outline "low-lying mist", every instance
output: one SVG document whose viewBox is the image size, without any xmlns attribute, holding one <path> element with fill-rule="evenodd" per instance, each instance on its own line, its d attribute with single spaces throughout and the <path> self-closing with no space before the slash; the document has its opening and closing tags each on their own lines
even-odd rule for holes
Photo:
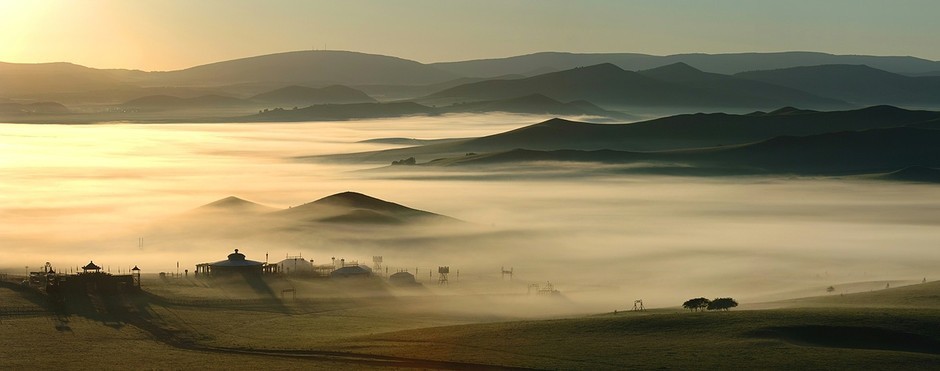
<svg viewBox="0 0 940 371">
<path fill-rule="evenodd" d="M 294 156 L 376 150 L 390 145 L 356 143 L 367 139 L 393 137 L 428 139 L 487 135 L 537 122 L 545 118 L 514 115 L 470 115 L 376 120 L 284 124 L 0 125 L 0 224 L 0 243 L 3 247 L 2 271 L 21 274 L 49 262 L 65 272 L 93 260 L 116 274 L 136 265 L 148 273 L 192 270 L 197 263 L 221 260 L 236 247 L 253 260 L 276 262 L 291 254 L 323 264 L 340 257 L 371 265 L 371 256 L 382 255 L 389 272 L 418 269 L 420 279 L 428 283 L 428 272 L 445 265 L 460 270 L 459 283 L 432 293 L 525 293 L 528 284 L 550 282 L 569 300 L 588 311 L 630 307 L 634 299 L 643 299 L 648 307 L 674 306 L 691 297 L 733 296 L 741 301 L 825 293 L 826 286 L 847 282 L 932 278 L 938 277 L 936 241 L 940 241 L 940 187 L 846 179 L 796 179 L 745 177 L 697 178 L 599 174 L 590 176 L 492 177 L 425 171 L 415 175 L 358 171 L 375 165 L 330 164 L 293 161 Z M 200 206 L 231 195 L 283 210 L 347 190 L 459 219 L 467 223 L 395 226 L 315 223 L 305 227 L 291 227 L 239 214 L 193 218 L 186 213 Z M 514 269 L 514 284 L 503 283 L 499 268 Z"/>
</svg>

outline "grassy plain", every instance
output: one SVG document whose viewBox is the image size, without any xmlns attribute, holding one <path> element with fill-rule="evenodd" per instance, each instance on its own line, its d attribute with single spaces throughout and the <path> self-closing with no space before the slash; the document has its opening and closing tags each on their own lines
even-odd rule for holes
<svg viewBox="0 0 940 371">
<path fill-rule="evenodd" d="M 694 313 L 675 308 L 521 320 L 509 315 L 457 310 L 452 305 L 462 299 L 420 290 L 409 295 L 364 297 L 306 296 L 295 298 L 231 298 L 233 291 L 181 281 L 151 282 L 150 293 L 131 300 L 138 310 L 136 319 L 77 313 L 64 316 L 48 309 L 36 294 L 6 285 L 0 292 L 0 327 L 2 368 L 20 369 L 41 366 L 77 368 L 187 368 L 358 369 L 375 367 L 464 369 L 487 368 L 580 369 L 723 369 L 731 368 L 768 369 L 794 368 L 813 369 L 932 369 L 940 365 L 940 281 L 846 295 L 834 294 L 762 304 L 773 309 Z M 531 305 L 552 305 L 534 296 L 519 298 Z M 493 300 L 470 296 L 467 302 Z"/>
</svg>

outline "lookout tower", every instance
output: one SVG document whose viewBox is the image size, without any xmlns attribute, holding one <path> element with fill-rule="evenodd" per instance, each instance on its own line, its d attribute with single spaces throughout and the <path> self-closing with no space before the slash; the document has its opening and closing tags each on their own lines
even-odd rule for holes
<svg viewBox="0 0 940 371">
<path fill-rule="evenodd" d="M 97 274 L 101 273 L 101 267 L 90 261 L 88 264 L 82 267 L 83 273 L 84 274 Z"/>
<path fill-rule="evenodd" d="M 443 266 L 438 268 L 439 278 L 439 285 L 447 285 L 448 283 L 449 266 Z"/>
<path fill-rule="evenodd" d="M 139 288 L 140 288 L 141 284 L 141 282 L 140 269 L 135 265 L 131 270 L 132 272 L 133 286 Z"/>
<path fill-rule="evenodd" d="M 503 267 L 501 267 L 501 276 L 504 281 L 505 279 L 505 278 L 508 274 L 510 281 L 512 281 L 513 275 L 513 267 L 510 268 L 510 270 L 507 270 Z"/>
</svg>

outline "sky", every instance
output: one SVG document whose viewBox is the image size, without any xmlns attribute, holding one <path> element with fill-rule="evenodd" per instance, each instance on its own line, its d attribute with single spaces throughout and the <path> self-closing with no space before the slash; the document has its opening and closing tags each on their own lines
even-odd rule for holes
<svg viewBox="0 0 940 371">
<path fill-rule="evenodd" d="M 570 1 L 544 0 L 485 0 L 463 1 L 416 0 L 353 0 L 333 1 L 299 0 L 0 0 L 0 61 L 24 63 L 70 62 L 97 68 L 122 68 L 152 70 L 174 70 L 217 61 L 287 51 L 317 49 L 346 50 L 395 56 L 426 63 L 511 56 L 542 51 L 598 52 L 631 52 L 661 55 L 698 52 L 711 53 L 762 51 L 817 51 L 838 54 L 908 55 L 940 61 L 939 25 L 940 1 L 932 0 L 772 0 L 592 0 Z"/>
</svg>

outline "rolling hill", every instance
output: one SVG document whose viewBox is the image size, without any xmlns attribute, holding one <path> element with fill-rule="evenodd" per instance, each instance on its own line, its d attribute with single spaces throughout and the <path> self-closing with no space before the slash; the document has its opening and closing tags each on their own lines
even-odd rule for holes
<svg viewBox="0 0 940 371">
<path fill-rule="evenodd" d="M 501 80 L 490 80 L 462 85 L 435 93 L 416 101 L 423 102 L 458 102 L 503 99 L 533 94 L 540 94 L 560 101 L 588 100 L 602 105 L 627 106 L 692 107 L 729 107 L 764 108 L 788 105 L 800 105 L 812 107 L 845 107 L 844 103 L 834 100 L 815 96 L 789 88 L 751 81 L 729 76 L 702 72 L 684 64 L 676 64 L 638 73 L 624 70 L 610 63 L 596 65 L 540 75 L 523 79 Z"/>
<path fill-rule="evenodd" d="M 435 160 L 426 164 L 441 166 L 469 165 L 482 166 L 486 165 L 543 161 L 568 162 L 591 162 L 613 164 L 636 164 L 645 166 L 640 171 L 663 170 L 658 168 L 672 168 L 672 173 L 695 175 L 700 174 L 766 174 L 837 175 L 873 174 L 900 169 L 909 169 L 894 173 L 895 178 L 905 175 L 931 178 L 936 176 L 936 170 L 925 172 L 918 167 L 940 167 L 940 131 L 902 127 L 853 131 L 804 136 L 783 136 L 752 144 L 708 149 L 658 152 L 635 152 L 604 150 L 589 151 L 571 150 L 540 151 L 519 149 L 507 151 Z"/>
<path fill-rule="evenodd" d="M 831 97 L 858 104 L 927 104 L 936 105 L 940 104 L 940 77 L 912 77 L 888 72 L 863 65 L 819 65 L 821 66 L 797 67 L 785 69 L 744 72 L 734 76 L 797 89 L 821 96 Z"/>
<path fill-rule="evenodd" d="M 296 106 L 303 107 L 320 104 L 372 103 L 377 101 L 361 91 L 342 85 L 333 85 L 322 88 L 313 88 L 295 85 L 289 86 L 256 95 L 250 98 L 252 101 L 275 105 L 276 106 Z"/>
<path fill-rule="evenodd" d="M 373 118 L 386 118 L 416 115 L 436 115 L 452 113 L 479 113 L 502 112 L 526 114 L 546 114 L 564 116 L 595 116 L 629 120 L 632 116 L 618 112 L 605 110 L 585 101 L 578 101 L 565 103 L 537 94 L 500 100 L 465 103 L 456 103 L 452 105 L 440 107 L 433 107 L 413 102 L 334 104 L 315 105 L 298 109 L 277 109 L 265 111 L 255 115 L 239 118 L 244 121 L 312 121 L 349 120 Z"/>
<path fill-rule="evenodd" d="M 501 152 L 519 148 L 542 151 L 563 150 L 611 150 L 641 152 L 676 150 L 749 144 L 783 136 L 806 136 L 847 131 L 913 126 L 940 118 L 940 112 L 906 110 L 889 106 L 875 106 L 857 110 L 824 112 L 797 110 L 789 107 L 768 113 L 761 112 L 744 115 L 720 114 L 687 114 L 628 124 L 594 124 L 555 119 L 502 133 L 471 139 L 399 149 L 319 157 L 323 159 L 345 161 L 385 162 L 410 157 L 421 159 L 459 156 L 469 152 Z"/>
<path fill-rule="evenodd" d="M 154 73 L 151 84 L 156 83 L 183 86 L 216 86 L 255 83 L 271 83 L 309 85 L 322 85 L 339 84 L 346 85 L 369 84 L 393 84 L 414 85 L 440 83 L 460 76 L 417 62 L 394 57 L 344 51 L 294 51 L 239 59 L 208 64 L 177 71 Z"/>
<path fill-rule="evenodd" d="M 940 169 L 929 167 L 916 165 L 908 167 L 889 173 L 879 176 L 880 179 L 898 181 L 921 183 L 940 183 Z"/>
<path fill-rule="evenodd" d="M 0 102 L 0 114 L 10 115 L 47 114 L 67 114 L 71 112 L 67 107 L 61 104 L 54 102 L 17 103 L 8 103 Z"/>
<path fill-rule="evenodd" d="M 425 211 L 415 209 L 369 196 L 360 193 L 347 191 L 322 198 L 309 203 L 272 213 L 271 216 L 295 222 L 303 223 L 316 222 L 354 224 L 406 224 L 436 222 L 447 222 L 456 221 L 456 219 Z"/>
<path fill-rule="evenodd" d="M 189 98 L 181 98 L 173 96 L 163 95 L 152 95 L 131 100 L 124 103 L 120 106 L 131 109 L 152 110 L 172 110 L 195 109 L 228 108 L 249 106 L 254 103 L 236 98 L 218 95 L 205 95 Z"/>
</svg>

